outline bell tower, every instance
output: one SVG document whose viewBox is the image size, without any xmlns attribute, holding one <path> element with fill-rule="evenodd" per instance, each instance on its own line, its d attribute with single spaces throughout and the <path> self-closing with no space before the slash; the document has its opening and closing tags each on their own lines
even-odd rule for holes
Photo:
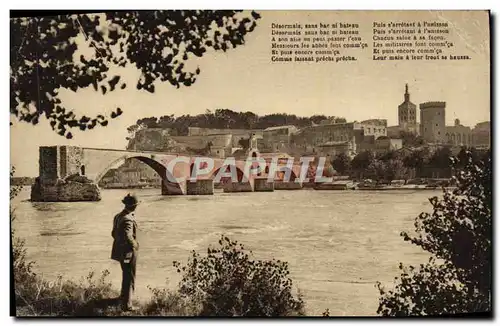
<svg viewBox="0 0 500 326">
<path fill-rule="evenodd" d="M 411 132 L 417 132 L 416 127 L 417 127 L 416 120 L 416 105 L 410 101 L 410 95 L 408 87 L 408 84 L 405 84 L 404 102 L 398 106 L 398 115 L 399 127 L 403 130 Z"/>
</svg>

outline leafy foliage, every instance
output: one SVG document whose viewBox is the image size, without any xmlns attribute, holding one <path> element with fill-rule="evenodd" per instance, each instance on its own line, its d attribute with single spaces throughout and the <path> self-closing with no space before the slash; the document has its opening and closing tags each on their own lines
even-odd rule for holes
<svg viewBox="0 0 500 326">
<path fill-rule="evenodd" d="M 429 159 L 428 162 L 428 166 L 432 167 L 437 168 L 445 169 L 450 167 L 450 159 L 452 156 L 451 149 L 448 147 L 442 147 L 437 149 Z"/>
<path fill-rule="evenodd" d="M 454 167 L 462 163 L 465 168 L 454 177 L 457 188 L 452 191 L 444 191 L 442 200 L 435 197 L 429 199 L 433 209 L 433 214 L 423 213 L 415 220 L 416 236 L 410 236 L 407 232 L 402 232 L 403 239 L 420 247 L 433 255 L 427 264 L 421 264 L 420 268 L 399 266 L 402 271 L 394 290 L 387 291 L 378 284 L 380 295 L 378 313 L 384 315 L 429 315 L 491 311 L 492 207 L 492 189 L 491 156 L 489 152 L 480 159 L 467 152 L 460 163 L 454 158 Z"/>
<path fill-rule="evenodd" d="M 10 20 L 11 39 L 10 44 L 10 75 L 11 97 L 10 112 L 21 121 L 37 124 L 43 115 L 49 120 L 51 127 L 61 135 L 72 138 L 71 128 L 92 129 L 97 125 L 106 126 L 109 121 L 102 113 L 93 118 L 84 115 L 79 117 L 70 109 L 66 108 L 58 96 L 61 89 L 76 90 L 91 87 L 104 94 L 127 87 L 119 75 L 109 75 L 110 67 L 125 67 L 132 64 L 142 73 L 135 88 L 153 93 L 157 81 L 168 82 L 175 87 L 192 86 L 201 70 L 188 71 L 184 63 L 191 57 L 201 57 L 210 49 L 224 51 L 244 44 L 247 33 L 252 32 L 260 16 L 257 12 L 246 13 L 239 11 L 209 11 L 191 10 L 169 11 L 146 11 L 109 12 L 104 14 L 62 15 L 55 17 L 14 18 Z M 77 58 L 81 45 L 90 49 L 91 54 L 87 56 L 82 54 Z M 122 110 L 118 108 L 109 115 L 113 118 L 122 115 Z M 82 44 L 76 40 L 83 37 L 86 44 Z"/>
<path fill-rule="evenodd" d="M 188 134 L 188 127 L 194 127 L 220 129 L 264 129 L 270 127 L 285 125 L 294 125 L 300 128 L 310 126 L 321 120 L 330 119 L 341 121 L 345 121 L 344 118 L 329 117 L 316 115 L 309 117 L 299 117 L 294 115 L 283 113 L 260 116 L 251 112 L 239 112 L 227 109 L 217 109 L 213 112 L 208 110 L 203 114 L 193 115 L 184 115 L 176 117 L 173 115 L 166 115 L 159 117 L 147 117 L 137 120 L 136 124 L 128 127 L 127 129 L 131 138 L 137 130 L 145 128 L 153 128 L 172 129 L 172 134 L 181 136 Z"/>
<path fill-rule="evenodd" d="M 371 171 L 373 171 L 373 163 L 375 160 L 375 155 L 370 151 L 362 151 L 353 158 L 351 162 L 351 173 L 353 177 L 359 178 L 363 178 L 366 174 L 370 174 L 370 172 L 366 173 L 371 165 Z"/>
<path fill-rule="evenodd" d="M 403 142 L 403 146 L 416 147 L 424 145 L 425 143 L 424 139 L 420 136 L 419 136 L 414 133 L 402 130 L 401 132 L 400 130 L 400 138 L 401 138 Z"/>
<path fill-rule="evenodd" d="M 353 158 L 353 159 L 351 163 L 352 168 L 358 170 L 366 170 L 369 166 L 374 160 L 375 158 L 374 154 L 370 151 L 363 151 L 359 153 Z"/>
<path fill-rule="evenodd" d="M 385 155 L 385 156 L 373 160 L 368 167 L 364 175 L 379 182 L 383 182 L 390 183 L 396 179 L 406 179 L 408 175 L 407 170 L 403 163 L 403 161 L 396 156 Z"/>
<path fill-rule="evenodd" d="M 341 174 L 344 175 L 349 171 L 351 163 L 351 159 L 344 153 L 338 153 L 332 161 L 332 167 Z"/>
<path fill-rule="evenodd" d="M 151 298 L 144 306 L 140 314 L 151 316 L 194 316 L 199 313 L 198 311 L 199 307 L 196 303 L 189 300 L 177 293 L 164 288 L 156 288 L 148 287 L 152 294 Z"/>
<path fill-rule="evenodd" d="M 10 200 L 11 200 L 17 196 L 21 190 L 22 188 L 22 186 L 18 186 L 14 185 L 11 184 L 10 189 Z M 11 166 L 10 175 L 10 177 L 11 183 L 13 179 L 15 174 L 15 167 Z"/>
<path fill-rule="evenodd" d="M 411 168 L 420 169 L 424 167 L 429 161 L 430 157 L 430 154 L 428 148 L 423 148 L 412 151 L 409 155 L 408 155 L 403 158 L 403 162 L 406 167 Z"/>
<path fill-rule="evenodd" d="M 279 260 L 263 261 L 250 259 L 252 252 L 246 252 L 243 246 L 222 235 L 217 248 L 209 248 L 207 256 L 203 257 L 194 251 L 187 265 L 183 266 L 178 262 L 174 262 L 174 266 L 182 276 L 179 286 L 180 293 L 191 300 L 200 304 L 200 315 L 207 316 L 280 316 L 303 315 L 303 302 L 299 294 L 297 299 L 292 293 L 292 281 L 289 277 L 288 264 Z"/>
</svg>

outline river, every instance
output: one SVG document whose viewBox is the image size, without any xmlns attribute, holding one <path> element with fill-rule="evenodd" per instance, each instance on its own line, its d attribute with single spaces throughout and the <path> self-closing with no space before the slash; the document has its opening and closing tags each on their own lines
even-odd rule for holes
<svg viewBox="0 0 500 326">
<path fill-rule="evenodd" d="M 398 262 L 417 264 L 426 262 L 428 255 L 419 248 L 404 241 L 400 235 L 402 230 L 413 231 L 414 218 L 422 211 L 432 211 L 428 199 L 441 191 L 317 191 L 311 190 L 289 191 L 277 191 L 270 193 L 217 193 L 213 196 L 161 196 L 159 189 L 134 190 L 142 202 L 136 213 L 139 229 L 140 254 L 138 263 L 136 295 L 141 298 L 148 298 L 150 293 L 146 286 L 165 286 L 175 288 L 180 278 L 171 264 L 173 260 L 186 262 L 192 249 L 205 255 L 208 245 L 215 245 L 222 233 L 252 249 L 255 259 L 277 259 L 287 261 L 294 284 L 303 293 L 308 315 L 319 315 L 328 307 L 332 315 L 375 315 L 378 304 L 378 291 L 375 286 L 376 280 L 390 286 L 399 273 Z M 36 261 L 36 272 L 48 280 L 54 279 L 59 275 L 78 280 L 93 270 L 97 272 L 108 268 L 113 285 L 119 290 L 121 274 L 119 263 L 110 260 L 112 217 L 122 209 L 121 200 L 128 190 L 102 190 L 102 201 L 69 203 L 33 203 L 29 201 L 29 188 L 25 187 L 19 196 L 12 201 L 16 211 L 16 219 L 13 224 L 17 235 L 25 239 L 29 258 Z"/>
</svg>

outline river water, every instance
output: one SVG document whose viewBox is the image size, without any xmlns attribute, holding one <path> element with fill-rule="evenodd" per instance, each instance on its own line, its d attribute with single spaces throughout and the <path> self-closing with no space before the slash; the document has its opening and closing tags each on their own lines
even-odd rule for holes
<svg viewBox="0 0 500 326">
<path fill-rule="evenodd" d="M 289 191 L 277 191 L 270 193 L 217 193 L 213 196 L 161 196 L 159 189 L 135 190 L 142 202 L 136 213 L 139 226 L 140 255 L 138 263 L 136 296 L 147 299 L 150 295 L 147 285 L 175 288 L 180 278 L 171 264 L 173 260 L 186 262 L 192 249 L 205 255 L 208 245 L 216 245 L 221 234 L 225 234 L 252 250 L 256 259 L 277 259 L 287 261 L 294 284 L 304 296 L 308 315 L 319 315 L 328 307 L 332 315 L 375 315 L 378 304 L 378 293 L 374 282 L 379 281 L 390 286 L 395 276 L 399 275 L 398 262 L 417 264 L 426 262 L 428 255 L 419 248 L 403 241 L 400 231 L 413 231 L 414 218 L 422 211 L 430 212 L 429 196 L 440 195 L 440 191 L 317 191 L 311 190 Z M 29 201 L 29 188 L 25 188 L 13 202 L 16 209 L 16 219 L 13 224 L 17 235 L 25 239 L 29 257 L 37 262 L 36 272 L 48 280 L 54 279 L 59 275 L 78 280 L 93 270 L 98 272 L 107 268 L 111 273 L 111 282 L 119 289 L 121 274 L 119 263 L 110 260 L 112 218 L 122 207 L 121 200 L 128 190 L 102 190 L 102 201 L 70 203 L 33 203 Z"/>
</svg>

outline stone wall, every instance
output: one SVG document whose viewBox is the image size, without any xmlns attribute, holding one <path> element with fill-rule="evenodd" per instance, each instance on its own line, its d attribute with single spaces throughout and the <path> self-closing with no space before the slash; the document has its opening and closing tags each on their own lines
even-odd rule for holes
<svg viewBox="0 0 500 326">
<path fill-rule="evenodd" d="M 85 170 L 83 162 L 84 158 L 83 149 L 79 147 L 69 146 L 59 146 L 60 168 L 59 178 L 64 178 L 70 175 L 78 174 L 85 175 Z"/>
<path fill-rule="evenodd" d="M 94 183 L 85 183 L 70 181 L 59 180 L 53 184 L 40 182 L 40 178 L 37 178 L 31 189 L 31 201 L 38 202 L 63 202 L 86 201 L 101 201 L 101 195 L 98 186 Z"/>
<path fill-rule="evenodd" d="M 204 135 L 192 136 L 173 136 L 171 137 L 175 142 L 181 146 L 186 149 L 206 149 L 210 141 L 213 148 L 218 148 L 225 153 L 229 150 L 230 151 L 233 142 L 233 138 L 231 134 L 220 134 L 218 135 L 210 135 L 202 136 Z"/>
<path fill-rule="evenodd" d="M 43 181 L 47 181 L 51 180 L 55 182 L 59 177 L 59 173 L 58 146 L 52 146 L 48 147 L 39 147 L 39 176 Z"/>
<path fill-rule="evenodd" d="M 69 146 L 52 146 L 48 147 L 40 147 L 39 152 L 39 175 L 44 182 L 54 183 L 57 179 L 66 177 L 73 174 L 81 174 L 83 163 L 83 149 L 79 147 Z"/>
</svg>

